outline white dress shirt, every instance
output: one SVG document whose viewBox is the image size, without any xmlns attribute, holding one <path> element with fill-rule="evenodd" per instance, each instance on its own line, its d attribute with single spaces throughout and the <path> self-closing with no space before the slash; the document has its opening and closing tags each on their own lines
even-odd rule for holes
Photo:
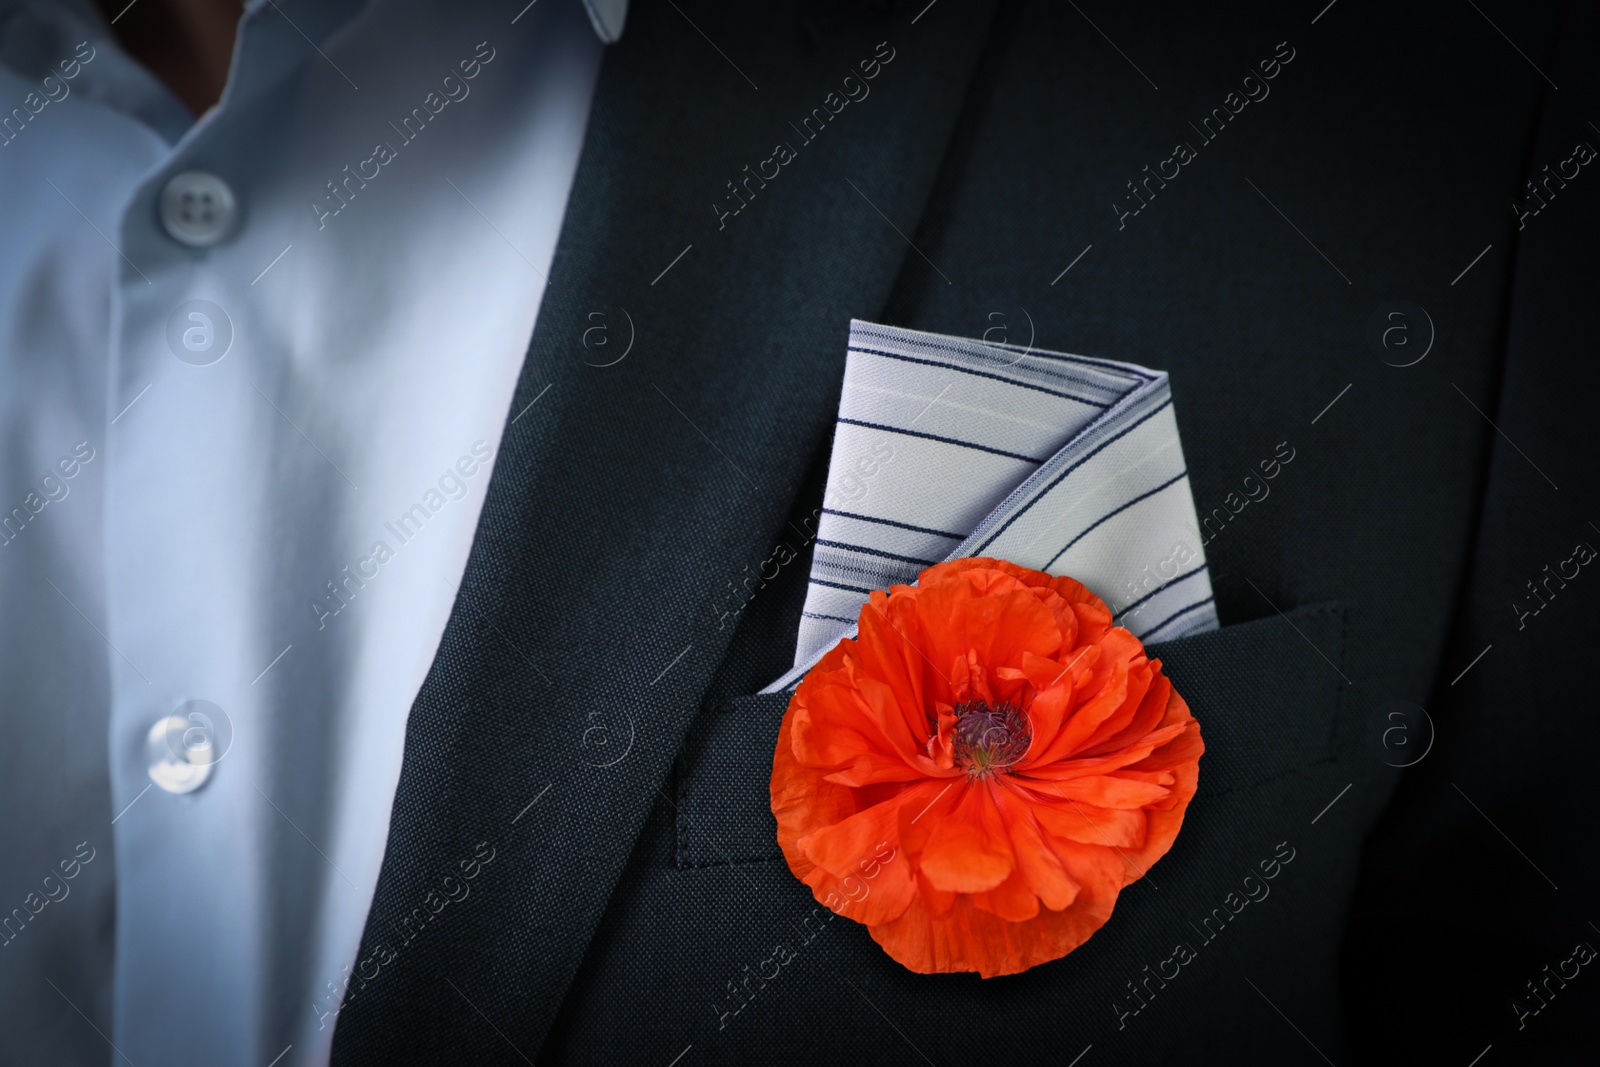
<svg viewBox="0 0 1600 1067">
<path fill-rule="evenodd" d="M 0 809 L 8 813 L 0 855 L 1 1062 L 227 1065 L 324 1063 L 380 867 L 409 709 L 432 662 L 456 592 L 503 430 L 540 410 L 509 411 L 577 164 L 604 42 L 619 33 L 625 5 L 553 0 L 527 7 L 484 0 L 277 0 L 246 5 L 223 100 L 198 120 L 122 49 L 89 1 L 0 0 L 0 538 L 0 692 L 5 700 Z"/>
</svg>

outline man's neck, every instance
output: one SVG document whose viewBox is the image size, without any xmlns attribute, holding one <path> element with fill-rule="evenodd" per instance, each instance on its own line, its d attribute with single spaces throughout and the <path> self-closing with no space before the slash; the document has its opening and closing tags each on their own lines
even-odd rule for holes
<svg viewBox="0 0 1600 1067">
<path fill-rule="evenodd" d="M 120 43 L 173 91 L 195 115 L 200 115 L 216 103 L 226 82 L 237 24 L 243 11 L 240 0 L 134 0 L 98 0 L 99 6 L 112 23 Z"/>
</svg>

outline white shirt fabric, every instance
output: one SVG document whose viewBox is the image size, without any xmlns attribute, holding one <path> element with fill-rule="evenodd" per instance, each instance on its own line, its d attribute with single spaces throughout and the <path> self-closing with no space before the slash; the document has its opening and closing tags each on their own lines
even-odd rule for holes
<svg viewBox="0 0 1600 1067">
<path fill-rule="evenodd" d="M 381 864 L 409 709 L 432 662 L 461 577 L 502 430 L 539 419 L 539 407 L 509 413 L 581 147 L 604 43 L 619 32 L 625 4 L 552 0 L 524 8 L 486 0 L 253 0 L 246 7 L 223 100 L 197 121 L 121 48 L 91 3 L 5 0 L 0 3 L 0 116 L 26 109 L 0 132 L 0 517 L 0 690 L 5 700 L 0 809 L 8 812 L 0 869 L 0 999 L 6 1006 L 0 1062 L 259 1066 L 324 1063 Z M 216 761 L 206 785 L 186 795 L 151 786 L 146 734 L 190 700 L 212 702 Z M 157 203 L 169 177 L 186 170 L 213 171 L 232 187 L 239 221 L 222 243 L 195 249 L 168 236 Z"/>
<path fill-rule="evenodd" d="M 844 385 L 793 670 L 768 688 L 769 692 L 789 688 L 842 637 L 855 635 L 857 614 L 873 590 L 914 583 L 921 570 L 943 560 L 982 555 L 1078 580 L 1108 603 L 1121 626 L 1150 643 L 1219 627 L 1167 375 L 1138 365 L 856 321 L 851 324 Z"/>
</svg>

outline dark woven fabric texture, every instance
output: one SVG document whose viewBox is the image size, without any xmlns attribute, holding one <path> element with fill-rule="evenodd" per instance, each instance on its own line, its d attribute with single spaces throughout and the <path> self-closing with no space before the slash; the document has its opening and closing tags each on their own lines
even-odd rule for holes
<svg viewBox="0 0 1600 1067">
<path fill-rule="evenodd" d="M 1068 4 L 741 5 L 637 1 L 603 69 L 571 206 L 513 409 L 550 390 L 505 436 L 455 612 L 411 717 L 385 861 L 361 951 L 390 957 L 338 1016 L 335 1064 L 1071 1064 L 1280 1064 L 1468 1061 L 1491 1042 L 1493 1063 L 1582 1063 L 1600 980 L 1584 974 L 1523 1028 L 1507 1006 L 1528 980 L 1595 933 L 1581 906 L 1597 885 L 1583 756 L 1599 742 L 1586 675 L 1600 580 L 1581 577 L 1522 628 L 1505 603 L 1596 529 L 1591 321 L 1600 179 L 1581 178 L 1521 233 L 1508 206 L 1525 180 L 1593 133 L 1595 12 L 1556 3 L 1487 6 L 1553 88 L 1470 5 L 1341 3 L 1324 13 L 1263 2 L 1087 12 L 1112 40 L 1138 39 L 1137 68 Z M 1154 647 L 1205 731 L 1200 790 L 1172 852 L 1127 890 L 1108 925 L 1069 957 L 1007 979 L 909 974 L 848 920 L 829 917 L 778 858 L 766 796 L 782 698 L 752 696 L 790 663 L 808 561 L 804 521 L 819 505 L 851 317 L 980 337 L 1001 313 L 1015 342 L 1168 370 L 1223 629 Z M 735 217 L 717 217 L 727 182 L 772 150 L 881 41 L 894 50 L 865 99 L 850 105 Z M 1426 307 L 1438 339 L 1425 362 L 1398 369 L 1368 344 L 1368 322 L 1397 298 Z M 1435 746 L 1408 771 L 1371 740 L 1393 700 L 1427 707 Z M 586 367 L 580 340 L 592 311 L 626 306 L 639 335 L 627 361 Z M 1210 139 L 1194 128 L 1259 62 L 1280 56 L 1271 90 Z M 468 898 L 429 918 L 428 896 L 483 841 L 496 851 Z M 1130 216 L 1129 184 L 1171 154 L 1187 140 L 1196 156 Z M 697 25 L 760 86 L 756 91 L 708 46 Z M 1265 496 L 1246 489 L 1277 458 Z"/>
</svg>

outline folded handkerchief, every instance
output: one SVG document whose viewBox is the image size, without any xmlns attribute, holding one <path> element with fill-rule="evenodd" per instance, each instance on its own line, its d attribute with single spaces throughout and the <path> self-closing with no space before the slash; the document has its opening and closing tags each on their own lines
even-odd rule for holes
<svg viewBox="0 0 1600 1067">
<path fill-rule="evenodd" d="M 879 325 L 852 320 L 842 399 L 793 670 L 765 691 L 786 690 L 842 637 L 854 635 L 856 615 L 872 590 L 913 583 L 921 570 L 943 560 L 972 556 L 999 557 L 1024 567 L 1076 578 L 1108 603 L 1120 624 L 1148 643 L 1218 626 L 1167 375 L 1135 365 Z"/>
</svg>

